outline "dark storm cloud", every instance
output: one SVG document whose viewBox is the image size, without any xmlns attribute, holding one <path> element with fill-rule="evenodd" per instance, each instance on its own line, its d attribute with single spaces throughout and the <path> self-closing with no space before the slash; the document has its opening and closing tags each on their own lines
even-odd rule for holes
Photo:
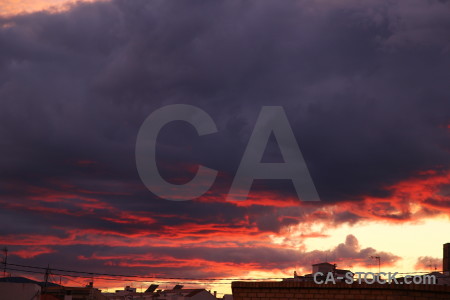
<svg viewBox="0 0 450 300">
<path fill-rule="evenodd" d="M 1 44 L 2 82 L 0 93 L 2 101 L 2 177 L 36 180 L 48 177 L 66 177 L 71 181 L 89 175 L 86 169 L 69 165 L 70 160 L 87 159 L 99 162 L 92 177 L 111 177 L 116 180 L 138 181 L 134 164 L 133 150 L 136 133 L 143 119 L 154 110 L 168 103 L 190 103 L 205 109 L 218 122 L 220 133 L 194 143 L 185 138 L 184 145 L 194 147 L 195 152 L 163 149 L 169 162 L 181 157 L 192 163 L 201 162 L 231 174 L 235 171 L 261 105 L 282 105 L 288 113 L 323 200 L 334 201 L 364 193 L 379 193 L 381 185 L 409 176 L 411 172 L 448 164 L 448 139 L 446 126 L 448 122 L 448 44 L 445 38 L 450 26 L 444 13 L 449 11 L 448 3 L 416 1 L 410 6 L 380 2 L 329 4 L 322 3 L 290 2 L 284 4 L 247 2 L 182 3 L 153 1 L 114 2 L 79 4 L 67 12 L 55 14 L 39 13 L 2 19 Z M 186 132 L 181 130 L 167 130 L 169 143 L 176 141 Z M 196 136 L 191 130 L 189 138 Z"/>
<path fill-rule="evenodd" d="M 448 169 L 449 151 L 448 127 L 450 120 L 448 77 L 450 43 L 449 3 L 440 1 L 410 1 L 406 4 L 387 1 L 283 1 L 189 1 L 117 1 L 75 4 L 70 10 L 53 14 L 42 12 L 0 19 L 0 199 L 4 208 L 2 222 L 9 223 L 14 214 L 24 221 L 18 226 L 3 227 L 0 232 L 15 234 L 32 230 L 38 233 L 59 228 L 91 228 L 118 233 L 157 232 L 164 226 L 178 226 L 186 223 L 234 225 L 248 218 L 247 227 L 255 226 L 261 231 L 275 231 L 304 220 L 304 210 L 257 205 L 243 207 L 219 201 L 228 190 L 262 105 L 282 105 L 286 111 L 322 200 L 327 203 L 361 199 L 363 195 L 386 197 L 390 193 L 382 187 L 392 185 L 421 171 L 432 169 Z M 163 105 L 185 103 L 200 107 L 211 115 L 217 124 L 219 133 L 199 138 L 193 129 L 178 122 L 163 129 L 157 151 L 164 176 L 188 179 L 193 174 L 177 164 L 195 165 L 199 163 L 219 170 L 221 175 L 205 201 L 172 202 L 156 199 L 141 183 L 135 167 L 134 149 L 138 128 L 149 114 Z M 292 185 L 269 180 L 255 184 L 256 194 L 271 190 L 282 198 L 292 196 Z M 152 217 L 156 223 L 131 223 L 119 215 L 122 210 Z M 58 196 L 58 192 L 69 192 L 80 197 L 92 196 L 99 206 L 89 208 L 88 201 Z M 361 217 L 349 212 L 334 217 L 333 222 L 353 222 Z M 48 197 L 53 194 L 66 201 L 52 202 L 30 199 L 38 195 Z M 267 152 L 269 159 L 278 160 L 275 147 Z"/>
</svg>

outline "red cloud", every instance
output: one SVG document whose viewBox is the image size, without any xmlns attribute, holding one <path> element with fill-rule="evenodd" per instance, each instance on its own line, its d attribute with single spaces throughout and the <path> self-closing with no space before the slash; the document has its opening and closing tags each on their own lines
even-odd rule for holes
<svg viewBox="0 0 450 300">
<path fill-rule="evenodd" d="M 368 196 L 362 197 L 362 201 L 341 202 L 335 205 L 331 205 L 330 217 L 345 212 L 353 214 L 355 220 L 358 218 L 374 220 L 382 220 L 392 222 L 416 221 L 424 217 L 428 217 L 439 214 L 450 214 L 450 195 L 440 192 L 445 186 L 450 186 L 450 172 L 444 172 L 428 171 L 420 173 L 420 177 L 408 179 L 386 188 L 392 194 L 387 198 L 383 198 Z"/>
<path fill-rule="evenodd" d="M 13 251 L 9 254 L 21 257 L 26 259 L 33 258 L 40 255 L 45 254 L 57 252 L 55 250 L 48 247 L 36 247 L 32 246 L 34 247 L 29 247 L 19 250 Z"/>
</svg>

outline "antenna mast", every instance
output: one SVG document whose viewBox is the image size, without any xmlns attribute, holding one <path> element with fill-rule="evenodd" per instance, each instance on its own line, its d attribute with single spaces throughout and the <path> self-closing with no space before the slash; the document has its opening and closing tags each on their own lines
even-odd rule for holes
<svg viewBox="0 0 450 300">
<path fill-rule="evenodd" d="M 374 259 L 378 260 L 378 267 L 379 271 L 378 273 L 380 274 L 381 257 L 379 256 L 370 256 L 371 259 Z"/>
<path fill-rule="evenodd" d="M 7 260 L 8 256 L 8 248 L 6 247 L 3 248 L 4 256 L 4 262 L 3 260 L 4 268 L 4 277 L 6 277 Z"/>
</svg>

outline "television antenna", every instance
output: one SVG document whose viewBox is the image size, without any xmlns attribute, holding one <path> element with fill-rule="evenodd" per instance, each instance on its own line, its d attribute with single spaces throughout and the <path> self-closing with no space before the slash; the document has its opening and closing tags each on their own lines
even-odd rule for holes
<svg viewBox="0 0 450 300">
<path fill-rule="evenodd" d="M 375 259 L 378 260 L 378 270 L 379 268 L 378 273 L 380 274 L 381 257 L 379 256 L 370 256 L 371 259 Z"/>
</svg>

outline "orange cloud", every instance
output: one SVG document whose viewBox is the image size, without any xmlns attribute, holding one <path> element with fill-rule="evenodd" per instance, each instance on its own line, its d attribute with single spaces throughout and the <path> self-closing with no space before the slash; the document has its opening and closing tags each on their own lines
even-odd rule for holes
<svg viewBox="0 0 450 300">
<path fill-rule="evenodd" d="M 414 267 L 417 270 L 430 270 L 428 271 L 435 270 L 441 270 L 442 268 L 442 258 L 438 258 L 427 256 L 422 256 L 417 258 L 417 261 Z"/>
<path fill-rule="evenodd" d="M 7 16 L 26 13 L 31 13 L 44 10 L 52 12 L 56 12 L 65 10 L 72 4 L 79 2 L 92 2 L 96 0 L 2 0 L 0 3 L 0 15 Z"/>
</svg>

